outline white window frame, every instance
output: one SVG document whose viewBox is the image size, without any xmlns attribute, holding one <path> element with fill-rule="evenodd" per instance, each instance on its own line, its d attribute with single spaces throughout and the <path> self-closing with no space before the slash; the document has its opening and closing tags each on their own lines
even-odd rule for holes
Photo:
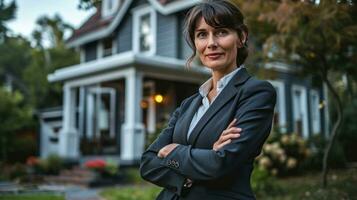
<svg viewBox="0 0 357 200">
<path fill-rule="evenodd" d="M 101 11 L 102 15 L 102 18 L 107 18 L 113 15 L 122 4 L 123 2 L 123 0 L 103 0 L 102 3 Z M 109 1 L 110 2 L 112 3 L 112 7 L 110 8 L 108 8 Z"/>
<path fill-rule="evenodd" d="M 134 53 L 140 53 L 146 55 L 153 55 L 156 53 L 157 39 L 157 14 L 154 8 L 150 6 L 145 6 L 134 10 L 133 13 L 134 20 L 133 21 L 133 49 Z M 140 36 L 139 32 L 140 28 L 140 19 L 143 15 L 147 15 L 145 14 L 150 14 L 151 31 L 153 39 L 152 44 L 152 45 L 149 51 L 145 52 L 140 52 Z"/>
<path fill-rule="evenodd" d="M 286 98 L 285 91 L 285 85 L 283 81 L 275 80 L 269 80 L 270 83 L 280 91 L 277 91 L 277 98 L 279 102 L 279 123 L 280 132 L 285 133 L 287 132 L 287 125 L 286 120 L 287 122 L 286 115 L 286 103 L 285 96 Z"/>
<path fill-rule="evenodd" d="M 311 117 L 312 133 L 315 134 L 321 133 L 321 116 L 319 106 L 320 98 L 319 94 L 317 90 L 311 90 L 310 93 L 310 99 Z M 314 98 L 312 97 L 316 97 L 317 101 L 313 102 Z M 316 118 L 312 116 L 316 115 Z"/>
<path fill-rule="evenodd" d="M 293 117 L 293 130 L 296 131 L 297 127 L 295 126 L 296 114 L 296 109 L 295 109 L 298 102 L 295 102 L 295 97 L 294 95 L 295 91 L 300 91 L 301 95 L 301 100 L 302 100 L 301 104 L 302 108 L 302 133 L 303 137 L 307 138 L 309 137 L 308 120 L 307 95 L 307 90 L 304 86 L 296 85 L 292 85 L 291 92 L 292 103 Z"/>
</svg>

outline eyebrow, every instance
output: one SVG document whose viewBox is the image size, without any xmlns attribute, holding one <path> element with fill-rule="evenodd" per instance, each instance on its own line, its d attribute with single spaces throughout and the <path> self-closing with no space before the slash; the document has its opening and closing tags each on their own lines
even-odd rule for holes
<svg viewBox="0 0 357 200">
<path fill-rule="evenodd" d="M 196 29 L 195 32 L 199 32 L 206 31 L 206 29 L 202 29 L 204 28 L 200 29 Z"/>
</svg>

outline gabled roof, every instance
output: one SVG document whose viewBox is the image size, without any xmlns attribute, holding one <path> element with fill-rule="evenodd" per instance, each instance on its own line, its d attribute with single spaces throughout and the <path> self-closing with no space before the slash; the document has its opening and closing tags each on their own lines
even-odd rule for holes
<svg viewBox="0 0 357 200">
<path fill-rule="evenodd" d="M 111 34 L 120 23 L 124 16 L 127 12 L 133 0 L 125 0 L 123 4 L 116 14 L 109 18 L 101 18 L 101 9 L 97 9 L 97 12 L 86 21 L 79 29 L 75 30 L 73 34 L 67 41 L 67 45 L 70 47 L 74 47 L 79 46 L 84 44 L 107 36 Z M 157 11 L 164 15 L 172 14 L 173 13 L 190 7 L 196 4 L 202 0 L 147 0 Z"/>
</svg>

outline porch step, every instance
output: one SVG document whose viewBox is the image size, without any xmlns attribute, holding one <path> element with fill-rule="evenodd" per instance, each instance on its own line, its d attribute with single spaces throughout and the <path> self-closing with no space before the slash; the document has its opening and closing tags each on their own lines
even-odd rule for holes
<svg viewBox="0 0 357 200">
<path fill-rule="evenodd" d="M 44 181 L 52 184 L 71 184 L 85 186 L 89 186 L 91 182 L 95 179 L 96 176 L 94 172 L 90 171 L 90 170 L 77 167 L 74 168 L 70 170 L 62 170 L 58 176 L 46 176 L 44 177 Z"/>
</svg>

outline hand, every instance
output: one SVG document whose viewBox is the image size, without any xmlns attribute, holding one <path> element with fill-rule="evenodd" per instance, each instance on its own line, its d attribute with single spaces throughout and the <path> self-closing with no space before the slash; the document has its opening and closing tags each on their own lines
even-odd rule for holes
<svg viewBox="0 0 357 200">
<path fill-rule="evenodd" d="M 231 143 L 232 139 L 236 139 L 236 138 L 240 137 L 240 132 L 243 130 L 240 128 L 238 128 L 234 126 L 237 120 L 236 118 L 235 118 L 222 133 L 219 139 L 215 142 L 213 146 L 213 150 L 216 151 L 221 148 L 227 144 Z"/>
<path fill-rule="evenodd" d="M 171 144 L 169 144 L 160 149 L 160 150 L 157 155 L 160 158 L 165 158 L 170 152 L 176 148 L 179 144 L 173 143 Z"/>
</svg>

